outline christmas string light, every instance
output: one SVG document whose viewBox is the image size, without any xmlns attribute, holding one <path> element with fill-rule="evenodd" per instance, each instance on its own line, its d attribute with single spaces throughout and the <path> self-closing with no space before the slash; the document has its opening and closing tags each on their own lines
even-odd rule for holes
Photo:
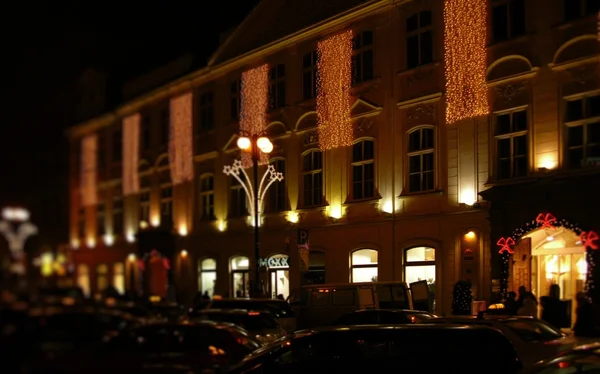
<svg viewBox="0 0 600 374">
<path fill-rule="evenodd" d="M 84 137 L 81 141 L 81 169 L 80 180 L 81 202 L 81 206 L 85 207 L 97 204 L 97 175 L 97 162 L 98 142 L 96 133 Z"/>
<path fill-rule="evenodd" d="M 350 114 L 350 92 L 351 82 L 352 31 L 348 30 L 328 38 L 318 43 L 317 51 L 318 57 L 317 66 L 318 70 L 317 83 L 317 98 L 316 102 L 317 112 L 319 144 L 322 150 L 332 149 L 352 145 L 353 139 L 353 129 Z"/>
<path fill-rule="evenodd" d="M 446 0 L 444 8 L 444 32 L 446 95 L 446 123 L 453 123 L 463 120 L 487 115 L 489 111 L 486 80 L 487 56 L 486 46 L 487 30 L 487 2 L 480 0 Z"/>
<path fill-rule="evenodd" d="M 122 144 L 123 150 L 122 178 L 123 196 L 139 193 L 138 163 L 139 161 L 139 149 L 140 121 L 141 117 L 139 113 L 123 118 L 122 127 L 123 140 Z"/>
<path fill-rule="evenodd" d="M 269 67 L 265 64 L 242 73 L 241 82 L 240 130 L 240 132 L 251 136 L 264 134 L 266 132 L 268 103 Z M 251 154 L 248 152 L 242 152 L 242 162 L 245 168 L 252 166 Z M 268 155 L 260 152 L 260 164 L 268 164 Z"/>
<path fill-rule="evenodd" d="M 193 135 L 192 124 L 192 94 L 189 92 L 170 100 L 170 133 L 169 146 L 170 168 L 172 183 L 177 184 L 193 180 L 194 176 L 193 159 L 193 150 L 192 139 Z"/>
</svg>

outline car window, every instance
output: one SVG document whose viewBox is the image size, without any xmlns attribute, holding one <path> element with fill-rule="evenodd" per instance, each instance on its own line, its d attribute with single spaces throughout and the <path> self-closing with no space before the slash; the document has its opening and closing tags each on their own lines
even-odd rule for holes
<svg viewBox="0 0 600 374">
<path fill-rule="evenodd" d="M 540 321 L 534 320 L 515 320 L 513 321 L 503 321 L 504 325 L 506 326 L 517 335 L 525 342 L 542 341 L 549 341 L 561 338 L 564 336 L 554 328 Z"/>
</svg>

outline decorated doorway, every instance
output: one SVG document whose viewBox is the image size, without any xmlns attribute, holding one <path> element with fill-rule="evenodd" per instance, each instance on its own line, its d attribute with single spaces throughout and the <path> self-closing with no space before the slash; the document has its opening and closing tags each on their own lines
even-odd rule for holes
<svg viewBox="0 0 600 374">
<path fill-rule="evenodd" d="M 572 300 L 572 315 L 574 315 L 576 306 L 575 298 L 578 292 L 585 292 L 591 300 L 594 285 L 593 270 L 595 266 L 594 253 L 598 248 L 598 236 L 595 231 L 586 230 L 579 226 L 564 219 L 560 219 L 549 213 L 544 212 L 539 214 L 531 221 L 518 228 L 509 236 L 500 238 L 497 242 L 502 262 L 502 272 L 500 281 L 501 291 L 505 298 L 508 291 L 516 291 L 520 286 L 524 286 L 538 297 L 549 295 L 550 286 L 558 285 L 560 289 L 560 299 L 565 300 Z"/>
</svg>

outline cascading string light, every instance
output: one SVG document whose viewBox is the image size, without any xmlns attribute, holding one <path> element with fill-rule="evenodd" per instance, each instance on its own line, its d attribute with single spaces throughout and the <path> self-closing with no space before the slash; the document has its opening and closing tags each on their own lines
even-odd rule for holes
<svg viewBox="0 0 600 374">
<path fill-rule="evenodd" d="M 189 92 L 170 100 L 170 131 L 169 146 L 170 168 L 171 178 L 174 185 L 193 180 L 194 176 L 193 159 L 193 147 L 192 140 L 193 136 L 192 123 L 192 94 Z"/>
<path fill-rule="evenodd" d="M 352 67 L 351 69 L 353 31 L 349 30 L 330 37 L 318 43 L 317 52 L 318 58 L 317 65 L 318 71 L 317 82 L 317 98 L 316 102 L 318 126 L 318 133 L 320 148 L 326 150 L 352 145 L 353 139 L 353 130 L 350 113 L 350 94 Z"/>
<path fill-rule="evenodd" d="M 122 179 L 123 196 L 126 196 L 138 193 L 140 188 L 138 174 L 139 152 L 139 147 L 140 125 L 141 117 L 139 113 L 123 118 L 122 126 L 123 142 L 122 140 L 123 154 Z"/>
<path fill-rule="evenodd" d="M 80 180 L 81 202 L 81 206 L 85 207 L 97 204 L 97 163 L 98 139 L 96 134 L 92 134 L 84 137 L 81 141 L 81 169 Z"/>
<path fill-rule="evenodd" d="M 269 75 L 269 67 L 266 63 L 262 65 L 242 73 L 241 84 L 240 127 L 240 132 L 251 136 L 266 133 L 268 103 Z M 252 166 L 251 155 L 247 152 L 242 154 L 242 163 L 245 168 Z M 269 155 L 261 153 L 261 157 L 260 164 L 267 164 Z"/>
<path fill-rule="evenodd" d="M 462 120 L 489 115 L 489 106 L 486 79 L 487 57 L 486 45 L 487 31 L 487 2 L 480 0 L 445 0 L 444 11 L 444 38 L 445 60 L 446 96 L 446 123 L 454 123 Z"/>
</svg>

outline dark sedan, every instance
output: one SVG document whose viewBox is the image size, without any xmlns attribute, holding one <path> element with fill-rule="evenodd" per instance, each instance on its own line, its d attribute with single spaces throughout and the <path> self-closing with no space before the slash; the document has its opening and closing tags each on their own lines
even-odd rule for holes
<svg viewBox="0 0 600 374">
<path fill-rule="evenodd" d="M 423 311 L 410 310 L 378 309 L 363 309 L 345 315 L 341 317 L 332 324 L 333 326 L 350 325 L 373 325 L 380 324 L 384 325 L 397 324 L 405 324 L 425 322 L 428 320 L 438 317 L 430 313 Z"/>
</svg>

